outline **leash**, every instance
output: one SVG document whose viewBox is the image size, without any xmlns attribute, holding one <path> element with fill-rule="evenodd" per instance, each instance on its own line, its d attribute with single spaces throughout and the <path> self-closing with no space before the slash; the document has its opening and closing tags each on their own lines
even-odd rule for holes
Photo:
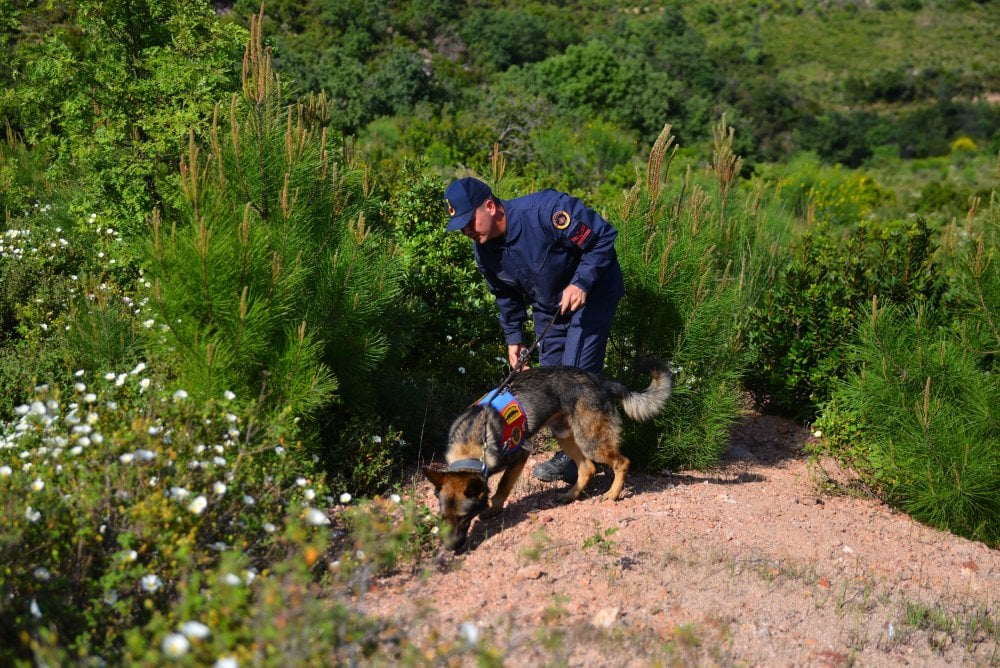
<svg viewBox="0 0 1000 668">
<path fill-rule="evenodd" d="M 510 381 L 519 373 L 530 358 L 532 354 L 551 327 L 561 314 L 557 311 L 530 347 L 521 351 L 517 362 L 502 383 L 484 397 L 479 404 L 489 407 L 492 401 L 502 392 L 508 390 Z M 483 470 L 488 474 L 488 469 L 485 462 L 488 433 L 488 412 L 484 411 L 483 416 L 483 438 L 482 442 L 483 454 Z"/>
</svg>

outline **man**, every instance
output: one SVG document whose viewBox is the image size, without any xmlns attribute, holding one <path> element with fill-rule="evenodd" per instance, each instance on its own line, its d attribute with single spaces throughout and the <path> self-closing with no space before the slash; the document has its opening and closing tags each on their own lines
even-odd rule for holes
<svg viewBox="0 0 1000 668">
<path fill-rule="evenodd" d="M 559 314 L 538 344 L 541 366 L 567 365 L 602 373 L 607 344 L 617 305 L 624 293 L 624 282 L 614 246 L 618 230 L 578 199 L 550 189 L 507 201 L 496 198 L 487 184 L 469 176 L 450 183 L 444 195 L 449 215 L 448 231 L 460 231 L 474 241 L 475 261 L 496 301 L 511 365 L 515 367 L 526 348 L 524 327 L 530 305 L 536 334 L 540 336 L 552 320 Z M 534 467 L 533 476 L 544 481 L 563 480 L 572 484 L 576 479 L 576 467 L 571 459 L 560 451 L 550 460 Z"/>
</svg>

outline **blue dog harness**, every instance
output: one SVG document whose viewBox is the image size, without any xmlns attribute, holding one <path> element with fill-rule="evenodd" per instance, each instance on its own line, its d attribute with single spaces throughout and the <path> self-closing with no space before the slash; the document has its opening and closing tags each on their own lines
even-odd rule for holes
<svg viewBox="0 0 1000 668">
<path fill-rule="evenodd" d="M 503 460 L 521 447 L 525 440 L 527 419 L 523 406 L 511 392 L 495 388 L 481 398 L 473 405 L 484 406 L 489 406 L 499 413 L 503 421 L 503 429 L 500 442 L 500 459 Z M 466 471 L 479 472 L 485 477 L 489 477 L 489 468 L 484 460 L 472 459 L 464 459 L 453 462 L 448 466 L 448 471 Z"/>
</svg>

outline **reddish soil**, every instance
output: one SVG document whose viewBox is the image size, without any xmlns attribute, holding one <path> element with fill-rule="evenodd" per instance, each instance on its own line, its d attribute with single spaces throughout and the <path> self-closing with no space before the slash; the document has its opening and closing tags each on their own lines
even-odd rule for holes
<svg viewBox="0 0 1000 668">
<path fill-rule="evenodd" d="M 476 523 L 470 532 L 472 549 L 458 556 L 441 554 L 439 568 L 381 578 L 357 603 L 362 610 L 401 629 L 400 645 L 419 650 L 430 665 L 473 665 L 472 639 L 510 666 L 565 665 L 584 666 L 713 665 L 792 666 L 1000 665 L 1000 551 L 920 524 L 868 497 L 828 491 L 851 480 L 831 462 L 811 462 L 802 451 L 811 434 L 793 423 L 775 417 L 751 415 L 735 430 L 727 457 L 719 470 L 629 475 L 622 499 L 616 503 L 601 499 L 611 477 L 596 475 L 585 498 L 564 507 L 556 502 L 562 483 L 541 483 L 530 476 L 530 466 L 549 457 L 549 452 L 536 452 L 501 516 Z M 436 508 L 431 484 L 418 481 L 412 491 Z"/>
</svg>

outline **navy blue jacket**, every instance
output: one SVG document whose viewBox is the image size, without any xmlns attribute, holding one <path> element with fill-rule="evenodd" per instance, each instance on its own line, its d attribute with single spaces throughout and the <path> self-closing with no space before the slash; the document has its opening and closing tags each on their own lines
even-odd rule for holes
<svg viewBox="0 0 1000 668">
<path fill-rule="evenodd" d="M 507 223 L 506 234 L 484 244 L 474 243 L 477 265 L 498 305 L 500 322 L 507 344 L 524 343 L 524 325 L 527 318 L 526 308 L 529 304 L 536 311 L 552 316 L 559 310 L 563 290 L 572 282 L 587 293 L 586 309 L 598 309 L 607 303 L 612 310 L 624 293 L 624 282 L 614 246 L 618 230 L 578 199 L 554 190 L 544 191 L 503 202 Z"/>
</svg>

